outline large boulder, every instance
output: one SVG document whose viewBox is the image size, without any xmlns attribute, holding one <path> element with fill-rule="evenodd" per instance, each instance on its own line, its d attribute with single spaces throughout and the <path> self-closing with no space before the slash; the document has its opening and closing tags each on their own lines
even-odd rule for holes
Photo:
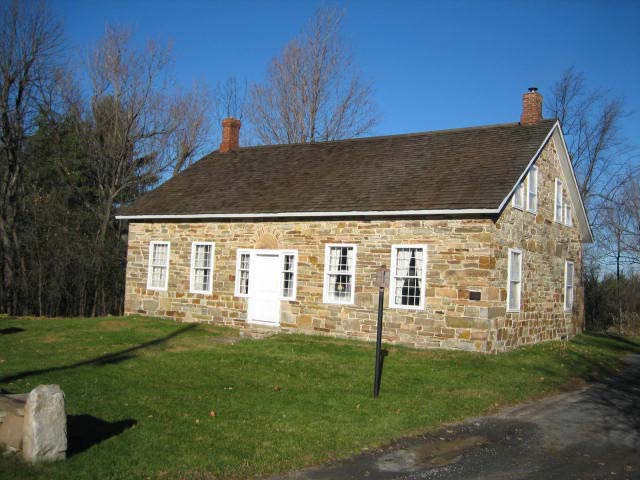
<svg viewBox="0 0 640 480">
<path fill-rule="evenodd" d="M 9 395 L 0 395 L 0 446 L 11 452 L 20 451 L 22 444 L 23 424 L 24 410 L 28 394 Z"/>
<path fill-rule="evenodd" d="M 23 436 L 22 449 L 24 459 L 30 462 L 49 461 L 64 459 L 66 455 L 67 441 L 65 402 L 64 394 L 58 385 L 41 385 L 31 391 L 27 400 L 24 411 Z"/>
</svg>

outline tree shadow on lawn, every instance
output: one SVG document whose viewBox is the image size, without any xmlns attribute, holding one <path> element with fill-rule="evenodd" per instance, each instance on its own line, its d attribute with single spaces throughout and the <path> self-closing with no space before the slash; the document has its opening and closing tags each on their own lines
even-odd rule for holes
<svg viewBox="0 0 640 480">
<path fill-rule="evenodd" d="M 67 418 L 67 433 L 68 439 L 67 458 L 82 452 L 101 442 L 119 434 L 136 425 L 137 421 L 133 419 L 129 419 L 113 422 L 106 421 L 87 414 L 69 415 Z"/>
<path fill-rule="evenodd" d="M 26 331 L 24 329 L 17 327 L 7 327 L 9 328 L 0 329 L 0 335 L 6 335 L 18 333 Z"/>
<path fill-rule="evenodd" d="M 137 357 L 133 353 L 137 351 L 164 343 L 197 327 L 197 324 L 190 324 L 165 336 L 146 342 L 115 352 L 107 354 L 94 358 L 85 360 L 68 365 L 26 371 L 0 378 L 0 383 L 7 383 L 12 382 L 36 375 L 53 372 L 68 370 L 89 365 L 96 365 L 101 366 L 105 365 L 116 364 Z"/>
</svg>

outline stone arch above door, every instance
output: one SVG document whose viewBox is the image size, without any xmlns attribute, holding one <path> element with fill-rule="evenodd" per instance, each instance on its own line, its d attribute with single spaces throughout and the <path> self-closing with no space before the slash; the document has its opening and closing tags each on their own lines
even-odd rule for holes
<svg viewBox="0 0 640 480">
<path fill-rule="evenodd" d="M 261 227 L 256 231 L 254 238 L 254 249 L 268 249 L 275 250 L 279 248 L 280 242 L 280 235 L 278 231 Z"/>
</svg>

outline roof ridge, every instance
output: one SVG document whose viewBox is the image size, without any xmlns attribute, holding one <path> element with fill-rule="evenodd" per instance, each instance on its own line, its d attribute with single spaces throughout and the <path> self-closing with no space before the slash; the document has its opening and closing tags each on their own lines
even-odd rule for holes
<svg viewBox="0 0 640 480">
<path fill-rule="evenodd" d="M 234 151 L 241 151 L 269 148 L 281 148 L 293 146 L 306 146 L 327 145 L 351 142 L 357 142 L 384 139 L 404 138 L 429 134 L 442 134 L 458 132 L 462 132 L 470 130 L 482 130 L 492 128 L 520 126 L 520 122 L 508 122 L 503 123 L 473 126 L 455 128 L 395 134 L 370 136 L 368 137 L 358 137 L 335 140 L 311 142 L 301 143 L 303 142 L 293 143 L 258 145 L 240 147 Z M 539 122 L 556 122 L 558 118 L 550 118 L 548 119 L 543 119 Z M 209 156 L 220 152 L 217 149 L 204 156 Z M 535 127 L 538 123 L 531 125 L 525 125 L 525 127 Z"/>
</svg>

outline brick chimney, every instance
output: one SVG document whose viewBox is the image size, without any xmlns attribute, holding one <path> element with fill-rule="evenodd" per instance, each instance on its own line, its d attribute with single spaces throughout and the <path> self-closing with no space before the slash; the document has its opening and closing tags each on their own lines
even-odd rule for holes
<svg viewBox="0 0 640 480">
<path fill-rule="evenodd" d="M 219 153 L 226 153 L 239 147 L 239 132 L 241 124 L 240 120 L 230 117 L 222 120 L 222 141 L 219 148 Z"/>
<path fill-rule="evenodd" d="M 527 93 L 523 93 L 523 107 L 520 121 L 521 125 L 532 125 L 538 123 L 542 118 L 542 96 L 536 87 L 530 87 Z"/>
</svg>

